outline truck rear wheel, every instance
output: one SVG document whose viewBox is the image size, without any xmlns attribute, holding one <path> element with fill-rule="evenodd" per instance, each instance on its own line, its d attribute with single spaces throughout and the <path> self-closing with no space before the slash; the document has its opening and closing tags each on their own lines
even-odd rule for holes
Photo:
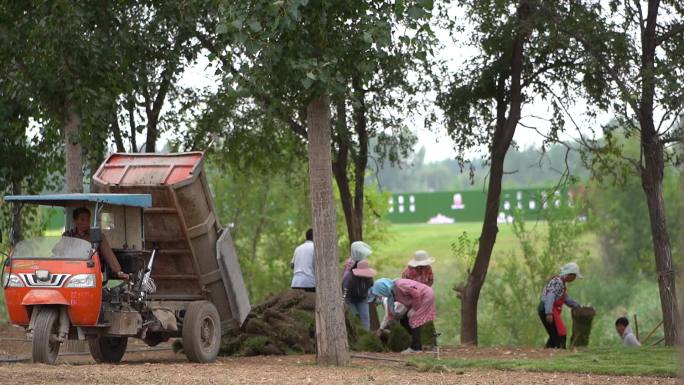
<svg viewBox="0 0 684 385">
<path fill-rule="evenodd" d="M 59 353 L 60 343 L 58 339 L 59 321 L 59 309 L 52 307 L 43 307 L 38 311 L 34 323 L 32 347 L 32 354 L 33 362 L 38 363 L 54 364 Z"/>
<path fill-rule="evenodd" d="M 97 338 L 88 340 L 90 353 L 94 360 L 99 363 L 116 363 L 120 362 L 126 351 L 128 339 L 128 337 L 106 337 L 98 336 Z"/>
<path fill-rule="evenodd" d="M 192 362 L 205 363 L 214 361 L 218 354 L 221 340 L 221 327 L 219 314 L 215 306 L 211 303 L 207 301 L 197 301 L 189 304 L 185 312 L 182 329 L 183 348 L 188 359 Z"/>
</svg>

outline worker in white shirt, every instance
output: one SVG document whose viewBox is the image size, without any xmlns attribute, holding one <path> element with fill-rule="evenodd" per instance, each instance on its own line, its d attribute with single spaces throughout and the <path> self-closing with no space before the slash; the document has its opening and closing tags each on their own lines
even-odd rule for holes
<svg viewBox="0 0 684 385">
<path fill-rule="evenodd" d="M 616 331 L 622 339 L 625 346 L 636 347 L 642 346 L 641 345 L 637 338 L 633 334 L 627 318 L 625 317 L 619 317 L 615 322 Z"/>
<path fill-rule="evenodd" d="M 313 232 L 312 228 L 306 231 L 306 241 L 295 249 L 291 264 L 293 272 L 291 287 L 309 292 L 315 292 L 315 260 L 314 255 Z"/>
</svg>

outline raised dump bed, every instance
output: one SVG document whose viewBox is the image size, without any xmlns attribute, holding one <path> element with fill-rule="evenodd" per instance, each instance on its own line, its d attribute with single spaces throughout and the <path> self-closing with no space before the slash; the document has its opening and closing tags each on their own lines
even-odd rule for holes
<svg viewBox="0 0 684 385">
<path fill-rule="evenodd" d="M 204 155 L 201 151 L 170 154 L 111 154 L 98 170 L 92 179 L 102 192 L 121 193 L 143 193 L 152 195 L 152 208 L 144 208 L 144 249 L 157 249 L 152 275 L 158 290 L 150 296 L 151 300 L 188 302 L 198 300 L 210 300 L 219 311 L 223 332 L 240 326 L 250 311 L 250 305 L 237 257 L 229 230 L 222 228 L 216 215 L 213 200 L 203 168 Z"/>
</svg>

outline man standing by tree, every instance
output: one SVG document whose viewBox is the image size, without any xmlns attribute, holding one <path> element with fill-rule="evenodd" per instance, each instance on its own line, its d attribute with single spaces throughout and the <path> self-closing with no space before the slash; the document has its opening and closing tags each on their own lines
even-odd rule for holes
<svg viewBox="0 0 684 385">
<path fill-rule="evenodd" d="M 291 264 L 293 272 L 292 282 L 291 285 L 292 289 L 299 289 L 308 292 L 315 292 L 316 283 L 315 278 L 315 259 L 313 239 L 313 229 L 309 228 L 306 232 L 306 241 L 295 249 Z"/>
</svg>

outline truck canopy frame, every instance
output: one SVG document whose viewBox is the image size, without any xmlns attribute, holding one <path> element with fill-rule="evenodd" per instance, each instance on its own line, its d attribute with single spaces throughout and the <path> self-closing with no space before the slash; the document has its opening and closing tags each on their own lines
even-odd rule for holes
<svg viewBox="0 0 684 385">
<path fill-rule="evenodd" d="M 5 201 L 52 206 L 60 206 L 64 207 L 71 206 L 77 206 L 86 202 L 91 203 L 95 203 L 146 208 L 152 207 L 152 194 L 106 194 L 84 193 L 75 193 L 73 194 L 55 194 L 33 195 L 12 195 L 3 197 Z"/>
</svg>

